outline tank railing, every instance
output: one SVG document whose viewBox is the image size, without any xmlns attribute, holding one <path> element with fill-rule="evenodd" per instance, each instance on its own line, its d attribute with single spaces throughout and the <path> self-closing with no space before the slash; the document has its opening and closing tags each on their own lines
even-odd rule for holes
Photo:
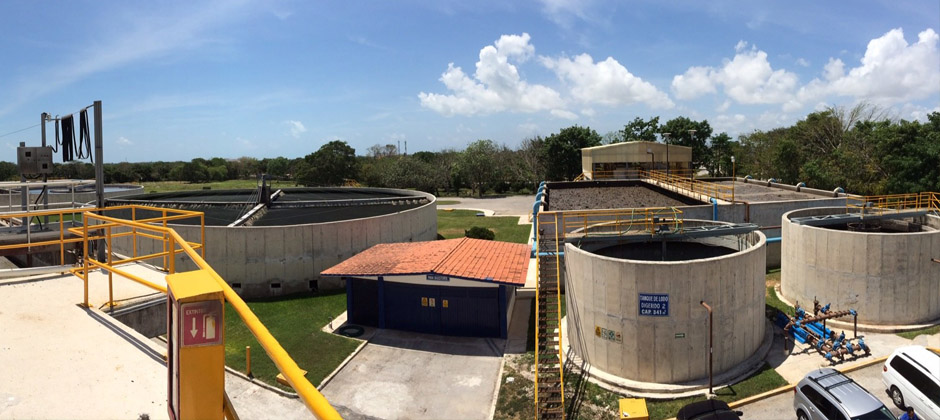
<svg viewBox="0 0 940 420">
<path fill-rule="evenodd" d="M 858 212 L 864 214 L 879 215 L 889 213 L 899 213 L 905 211 L 917 210 L 940 211 L 940 193 L 931 192 L 898 194 L 871 196 L 846 196 L 846 207 L 848 212 Z"/>
<path fill-rule="evenodd" d="M 139 205 L 127 205 L 100 209 L 93 207 L 56 209 L 0 214 L 0 223 L 12 224 L 12 221 L 25 218 L 30 221 L 46 218 L 55 218 L 49 222 L 58 224 L 59 239 L 33 241 L 33 236 L 38 233 L 33 230 L 37 224 L 31 223 L 25 230 L 26 242 L 20 244 L 0 245 L 0 250 L 13 249 L 28 249 L 46 246 L 58 246 L 60 262 L 64 264 L 66 245 L 83 241 L 81 229 L 74 226 L 82 221 L 82 214 L 90 212 L 109 212 L 130 209 L 133 221 L 145 223 L 162 222 L 198 217 L 202 226 L 201 235 L 203 242 L 205 237 L 204 222 L 204 215 L 199 212 L 161 208 Z M 159 213 L 163 216 L 144 219 L 136 219 L 137 211 L 146 211 Z M 115 234 L 114 238 L 133 235 L 132 232 Z M 89 240 L 105 239 L 104 235 L 89 238 Z M 66 238 L 66 232 L 72 233 L 78 237 Z M 73 226 L 67 228 L 67 224 Z"/>
<path fill-rule="evenodd" d="M 121 219 L 85 212 L 81 230 L 84 242 L 85 256 L 82 267 L 75 270 L 82 273 L 85 280 L 85 301 L 87 306 L 87 275 L 92 266 L 106 269 L 117 273 L 125 276 L 129 274 L 113 267 L 114 262 L 109 252 L 108 262 L 95 261 L 88 252 L 89 241 L 94 239 L 86 234 L 91 231 L 105 230 L 104 238 L 109 241 L 115 237 L 110 231 L 116 228 L 130 229 L 134 234 L 149 238 L 163 240 L 165 251 L 147 256 L 134 256 L 136 260 L 154 256 L 163 256 L 169 263 L 167 270 L 171 274 L 176 271 L 175 260 L 176 254 L 186 254 L 199 269 L 203 270 L 219 284 L 225 298 L 232 306 L 282 374 L 304 402 L 307 408 L 319 419 L 342 419 L 336 411 L 316 388 L 304 377 L 304 373 L 236 292 L 220 277 L 204 259 L 202 254 L 196 251 L 193 244 L 185 240 L 173 229 L 165 226 L 149 223 Z M 165 293 L 166 287 L 144 281 L 140 283 Z M 154 232 L 159 234 L 139 235 L 138 231 Z M 129 276 L 133 281 L 143 280 Z M 129 258 L 121 261 L 128 262 Z M 203 252 L 205 247 L 200 247 Z"/>
<path fill-rule="evenodd" d="M 649 208 L 606 210 L 561 211 L 562 237 L 571 235 L 584 237 L 595 236 L 626 235 L 644 233 L 654 234 L 665 224 L 671 231 L 677 233 L 682 231 L 682 211 L 673 207 L 660 207 L 658 208 Z"/>
<path fill-rule="evenodd" d="M 712 198 L 732 202 L 734 201 L 734 187 L 710 182 L 705 182 L 690 178 L 666 173 L 659 170 L 654 170 L 650 171 L 641 171 L 640 176 L 661 184 L 668 189 L 672 189 L 677 192 L 681 190 L 706 196 Z"/>
</svg>

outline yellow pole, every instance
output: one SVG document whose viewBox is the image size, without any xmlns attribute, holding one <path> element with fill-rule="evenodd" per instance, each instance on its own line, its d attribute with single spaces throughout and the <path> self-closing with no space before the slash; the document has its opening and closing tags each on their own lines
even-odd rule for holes
<svg viewBox="0 0 940 420">
<path fill-rule="evenodd" d="M 60 233 L 59 237 L 60 243 L 60 264 L 65 265 L 66 263 L 64 257 L 64 245 L 65 247 L 64 238 L 64 212 L 59 212 L 59 227 Z M 73 219 L 74 221 L 74 216 Z"/>
<path fill-rule="evenodd" d="M 165 230 L 167 226 L 166 218 L 167 214 L 165 208 L 162 212 L 162 227 L 164 228 L 163 235 L 164 236 L 163 243 L 163 250 L 164 254 L 163 259 L 163 267 L 165 270 L 168 266 L 166 252 L 167 254 L 167 240 L 168 242 L 167 234 Z M 170 273 L 174 273 L 171 270 Z"/>
<path fill-rule="evenodd" d="M 89 267 L 88 260 L 89 256 L 88 249 L 88 222 L 87 213 L 83 215 L 83 264 L 84 272 L 83 270 L 84 290 L 84 306 L 89 308 L 88 297 L 88 280 L 89 272 L 88 274 Z"/>
<path fill-rule="evenodd" d="M 110 226 L 106 228 L 107 242 L 108 263 L 109 269 L 112 264 L 112 255 L 111 251 L 112 247 L 111 227 Z M 112 312 L 114 307 L 113 298 L 113 274 L 111 270 L 108 270 L 109 292 L 109 306 Z"/>
<path fill-rule="evenodd" d="M 201 256 L 204 260 L 205 258 L 205 249 L 206 243 L 205 232 L 204 213 L 200 215 L 201 238 L 201 246 L 200 250 Z"/>
<path fill-rule="evenodd" d="M 251 366 L 251 348 L 250 346 L 246 346 L 246 374 L 248 377 L 252 377 Z"/>
<path fill-rule="evenodd" d="M 132 227 L 132 244 L 133 252 L 132 256 L 137 258 L 137 231 L 136 227 Z M 131 207 L 132 213 L 132 221 L 136 221 L 136 207 Z"/>
</svg>

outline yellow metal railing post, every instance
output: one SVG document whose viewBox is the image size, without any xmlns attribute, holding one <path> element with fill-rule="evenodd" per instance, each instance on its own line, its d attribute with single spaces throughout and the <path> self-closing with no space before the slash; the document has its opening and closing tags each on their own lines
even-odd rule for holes
<svg viewBox="0 0 940 420">
<path fill-rule="evenodd" d="M 170 248 L 169 257 L 169 273 L 174 275 L 175 271 L 175 251 L 176 245 L 175 241 L 170 240 L 167 241 Z"/>
<path fill-rule="evenodd" d="M 59 227 L 60 255 L 60 264 L 64 265 L 66 264 L 64 256 L 64 249 L 65 245 L 64 238 L 64 212 L 59 212 Z M 74 215 L 73 218 L 74 221 Z"/>
<path fill-rule="evenodd" d="M 136 258 L 137 256 L 137 231 L 136 227 L 132 227 L 132 250 L 132 256 Z M 132 217 L 131 221 L 136 221 L 136 206 L 131 208 Z"/>
<path fill-rule="evenodd" d="M 163 267 L 168 267 L 167 258 L 166 254 L 168 250 L 167 249 L 167 245 L 168 239 L 167 234 L 164 230 L 163 235 L 164 239 L 163 240 L 163 250 L 164 254 L 163 259 Z M 166 212 L 165 208 L 162 212 L 162 218 L 163 216 L 162 225 L 165 230 L 167 227 L 166 216 Z"/>
<path fill-rule="evenodd" d="M 88 261 L 89 257 L 88 246 L 88 218 L 86 212 L 83 216 L 83 270 L 84 292 L 84 306 L 89 307 L 88 285 L 89 279 L 89 265 Z"/>
<path fill-rule="evenodd" d="M 201 243 L 200 241 L 201 246 L 200 250 L 201 256 L 204 260 L 205 258 L 205 250 L 206 244 L 205 229 L 205 225 L 204 220 L 205 218 L 204 213 L 200 215 L 201 237 Z"/>
<path fill-rule="evenodd" d="M 106 247 L 108 258 L 108 266 L 110 267 L 112 264 L 112 237 L 111 235 L 112 231 L 110 226 L 106 228 Z M 108 270 L 109 296 L 109 306 L 112 311 L 114 306 L 113 289 L 113 274 L 111 270 Z"/>
</svg>

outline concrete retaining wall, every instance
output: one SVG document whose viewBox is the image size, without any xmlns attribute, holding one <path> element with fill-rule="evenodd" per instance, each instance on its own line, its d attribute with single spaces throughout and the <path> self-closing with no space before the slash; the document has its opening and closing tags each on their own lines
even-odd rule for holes
<svg viewBox="0 0 940 420">
<path fill-rule="evenodd" d="M 408 194 L 425 195 L 429 203 L 417 208 L 381 216 L 324 223 L 283 226 L 261 226 L 239 227 L 205 226 L 206 261 L 244 297 L 257 298 L 309 291 L 315 289 L 332 289 L 344 286 L 339 278 L 320 277 L 320 272 L 339 263 L 376 244 L 435 240 L 437 236 L 436 200 L 433 195 L 408 190 Z M 170 225 L 188 241 L 198 241 L 201 234 L 198 226 Z M 153 241 L 138 241 L 138 256 L 162 251 L 161 243 Z M 176 271 L 192 270 L 196 268 L 188 257 L 181 256 L 176 259 Z M 132 255 L 130 240 L 115 241 L 115 250 L 126 255 Z"/>
<path fill-rule="evenodd" d="M 708 376 L 708 319 L 706 309 L 699 304 L 703 299 L 714 308 L 714 371 L 718 374 L 734 367 L 752 355 L 760 346 L 764 336 L 765 323 L 764 310 L 765 236 L 758 232 L 745 235 L 745 250 L 720 257 L 674 262 L 639 261 L 604 257 L 579 248 L 571 244 L 566 245 L 567 283 L 567 317 L 568 339 L 574 351 L 596 369 L 631 380 L 660 383 L 677 383 L 704 378 Z M 639 293 L 669 294 L 669 315 L 661 317 L 639 315 Z M 737 236 L 731 236 L 725 245 L 737 249 Z M 696 225 L 695 221 L 686 220 L 687 226 Z"/>
<path fill-rule="evenodd" d="M 845 207 L 801 210 L 789 212 L 782 216 L 782 257 L 781 286 L 783 294 L 790 301 L 798 301 L 803 307 L 811 307 L 814 296 L 823 304 L 831 303 L 834 310 L 857 309 L 859 323 L 882 325 L 899 325 L 925 323 L 940 318 L 940 294 L 937 289 L 940 278 L 940 264 L 930 261 L 940 256 L 940 230 L 940 218 L 933 216 L 919 218 L 936 230 L 910 233 L 863 233 L 800 225 L 791 222 L 790 218 L 845 213 Z"/>
</svg>

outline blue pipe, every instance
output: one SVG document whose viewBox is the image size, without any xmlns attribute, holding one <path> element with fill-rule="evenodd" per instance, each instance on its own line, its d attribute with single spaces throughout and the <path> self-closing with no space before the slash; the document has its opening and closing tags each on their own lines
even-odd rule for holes
<svg viewBox="0 0 940 420">
<path fill-rule="evenodd" d="M 714 198 L 710 198 L 710 200 L 713 205 L 713 221 L 717 221 L 718 219 L 718 206 L 717 202 Z"/>
<path fill-rule="evenodd" d="M 770 237 L 772 238 L 767 238 L 766 242 L 769 243 L 777 243 L 781 242 L 781 237 Z"/>
</svg>

